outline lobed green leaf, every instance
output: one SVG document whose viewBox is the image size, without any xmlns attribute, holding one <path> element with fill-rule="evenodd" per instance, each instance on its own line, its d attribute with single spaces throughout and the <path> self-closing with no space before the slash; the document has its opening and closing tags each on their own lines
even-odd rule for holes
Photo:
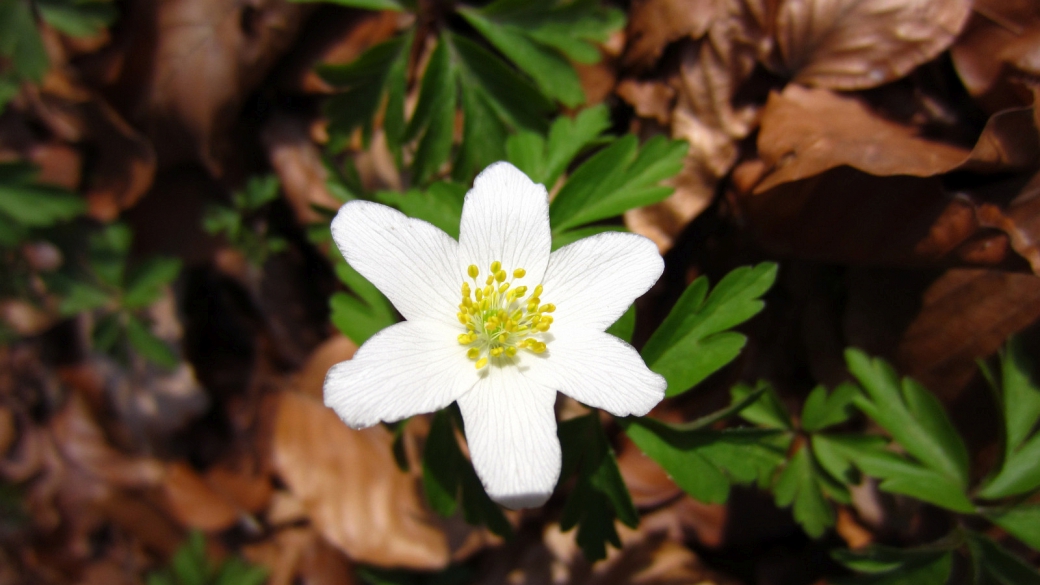
<svg viewBox="0 0 1040 585">
<path fill-rule="evenodd" d="M 756 266 L 738 268 L 723 278 L 708 297 L 709 284 L 705 277 L 698 278 L 685 291 L 664 321 L 647 342 L 641 353 L 649 368 L 665 377 L 668 382 L 667 396 L 675 396 L 687 390 L 734 359 L 747 341 L 744 335 L 726 330 L 746 321 L 762 310 L 764 304 L 760 299 L 775 281 L 777 266 L 772 263 L 763 263 Z"/>
</svg>

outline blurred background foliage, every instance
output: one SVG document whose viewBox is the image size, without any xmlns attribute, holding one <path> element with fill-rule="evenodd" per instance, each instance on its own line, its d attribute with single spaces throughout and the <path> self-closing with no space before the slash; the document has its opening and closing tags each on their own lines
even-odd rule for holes
<svg viewBox="0 0 1040 585">
<path fill-rule="evenodd" d="M 0 0 L 0 583 L 146 583 L 150 585 L 556 583 L 965 583 L 1017 585 L 1040 582 L 1040 385 L 1035 367 L 1040 313 L 1038 226 L 1040 9 L 1034 2 L 916 0 L 897 6 L 869 0 L 418 1 Z M 543 509 L 507 512 L 488 499 L 469 462 L 457 408 L 363 431 L 348 430 L 320 401 L 324 373 L 399 316 L 387 299 L 345 262 L 332 242 L 328 224 L 341 203 L 360 198 L 388 204 L 457 236 L 463 198 L 477 171 L 506 159 L 549 189 L 553 249 L 603 231 L 629 230 L 652 238 L 666 259 L 666 275 L 608 331 L 638 348 L 649 367 L 669 380 L 668 399 L 646 417 L 613 418 L 565 398 L 558 403 L 564 469 L 556 493 Z"/>
</svg>

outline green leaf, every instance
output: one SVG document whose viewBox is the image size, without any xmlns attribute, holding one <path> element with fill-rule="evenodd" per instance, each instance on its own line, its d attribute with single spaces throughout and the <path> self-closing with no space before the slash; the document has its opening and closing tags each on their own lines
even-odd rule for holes
<svg viewBox="0 0 1040 585">
<path fill-rule="evenodd" d="M 98 34 L 113 23 L 119 14 L 116 8 L 111 2 L 104 1 L 76 0 L 35 0 L 35 4 L 42 19 L 57 30 L 74 37 L 90 37 Z"/>
<path fill-rule="evenodd" d="M 506 158 L 506 150 L 505 146 L 509 132 L 504 121 L 496 112 L 491 99 L 487 92 L 479 86 L 466 83 L 459 84 L 462 110 L 465 114 L 462 140 L 457 157 L 452 167 L 452 178 L 456 181 L 468 184 L 476 173 L 492 163 Z"/>
<path fill-rule="evenodd" d="M 685 291 L 664 321 L 647 342 L 641 354 L 650 369 L 664 376 L 668 382 L 667 396 L 675 396 L 687 390 L 734 359 L 747 341 L 744 335 L 726 330 L 746 321 L 758 313 L 765 305 L 759 298 L 773 285 L 778 267 L 772 263 L 763 263 L 753 267 L 744 267 L 734 270 L 721 280 L 708 297 L 709 284 L 705 277 L 698 278 Z"/>
<path fill-rule="evenodd" d="M 268 175 L 264 176 L 254 176 L 249 179 L 245 187 L 241 192 L 241 199 L 243 203 L 243 210 L 248 211 L 254 211 L 277 199 L 280 187 L 279 178 L 275 175 Z"/>
<path fill-rule="evenodd" d="M 900 382 L 894 370 L 881 359 L 871 359 L 858 350 L 851 348 L 845 351 L 849 369 L 867 392 L 855 398 L 855 405 L 888 431 L 896 441 L 923 465 L 945 476 L 962 489 L 966 488 L 968 479 L 968 453 L 961 438 L 947 417 L 938 399 L 915 381 L 905 378 Z"/>
<path fill-rule="evenodd" d="M 512 128 L 541 132 L 547 125 L 546 118 L 555 108 L 552 102 L 546 98 L 528 81 L 507 65 L 498 57 L 465 37 L 449 33 L 446 38 L 450 43 L 457 57 L 460 68 L 460 84 L 464 87 L 468 85 L 480 86 L 487 96 L 497 115 L 508 123 Z"/>
<path fill-rule="evenodd" d="M 562 422 L 558 429 L 563 455 L 562 478 L 577 474 L 577 482 L 565 505 L 560 522 L 561 530 L 566 531 L 578 526 L 576 539 L 589 562 L 605 558 L 607 541 L 620 549 L 620 540 L 614 527 L 614 518 L 633 528 L 638 525 L 638 516 L 627 488 L 620 474 L 614 454 L 600 424 L 597 412 Z"/>
<path fill-rule="evenodd" d="M 512 528 L 499 507 L 487 496 L 469 460 L 464 457 L 458 445 L 449 410 L 441 410 L 434 417 L 423 456 L 423 481 L 429 505 L 441 515 L 450 516 L 456 511 L 458 498 L 461 498 L 464 519 L 470 524 L 487 526 L 492 532 L 505 537 L 512 537 Z"/>
<path fill-rule="evenodd" d="M 141 308 L 149 305 L 155 301 L 162 293 L 163 288 L 177 278 L 183 263 L 177 258 L 156 257 L 151 259 L 141 266 L 131 275 L 122 300 L 124 306 L 131 309 Z"/>
<path fill-rule="evenodd" d="M 770 385 L 761 383 L 757 386 L 763 389 L 759 399 L 742 410 L 740 416 L 750 422 L 769 428 L 789 431 L 794 429 L 794 425 L 786 408 Z M 750 386 L 740 383 L 731 389 L 732 402 L 738 402 L 750 395 L 754 390 Z"/>
<path fill-rule="evenodd" d="M 59 312 L 64 316 L 70 316 L 99 308 L 106 305 L 113 296 L 104 290 L 87 283 L 75 281 L 69 287 L 59 305 Z"/>
<path fill-rule="evenodd" d="M 555 233 L 580 225 L 619 215 L 625 211 L 659 202 L 670 195 L 674 189 L 658 185 L 661 181 L 675 176 L 681 169 L 688 147 L 687 142 L 656 136 L 639 148 L 636 136 L 630 134 L 621 138 L 583 163 L 569 178 L 550 205 L 550 222 Z"/>
<path fill-rule="evenodd" d="M 436 512 L 445 517 L 450 517 L 456 511 L 459 488 L 459 475 L 456 458 L 449 455 L 456 449 L 454 431 L 448 412 L 443 410 L 436 412 L 430 427 L 423 453 L 423 484 L 428 504 Z"/>
<path fill-rule="evenodd" d="M 533 79 L 543 94 L 559 101 L 569 107 L 575 107 L 586 100 L 576 71 L 558 52 L 533 40 L 519 27 L 499 24 L 487 18 L 477 10 L 461 6 L 457 11 L 497 49 Z"/>
<path fill-rule="evenodd" d="M 1035 550 L 1040 551 L 1040 504 L 1020 504 L 1016 506 L 1001 510 L 984 511 L 984 515 L 993 522 Z"/>
<path fill-rule="evenodd" d="M 423 78 L 419 97 L 415 112 L 405 134 L 405 141 L 418 136 L 421 131 L 425 130 L 417 148 L 413 165 L 416 183 L 423 184 L 433 177 L 450 156 L 455 124 L 456 94 L 455 71 L 449 53 L 449 45 L 442 40 L 437 45 L 432 54 Z"/>
<path fill-rule="evenodd" d="M 533 182 L 543 184 L 548 188 L 552 188 L 574 158 L 586 147 L 593 143 L 610 125 L 609 110 L 603 104 L 583 110 L 575 117 L 560 116 L 551 125 L 547 140 L 537 133 L 531 132 L 520 132 L 509 137 L 506 143 L 507 159 L 531 178 Z"/>
<path fill-rule="evenodd" d="M 0 218 L 6 215 L 8 219 L 0 219 L 0 221 L 12 221 L 27 227 L 45 227 L 77 217 L 86 211 L 86 205 L 83 198 L 59 188 L 35 183 L 35 170 L 30 166 L 20 163 L 0 163 Z"/>
<path fill-rule="evenodd" d="M 439 182 L 432 184 L 424 193 L 414 189 L 402 193 L 392 192 L 376 192 L 374 196 L 375 201 L 397 208 L 408 216 L 426 221 L 441 229 L 454 239 L 458 239 L 463 203 L 467 190 L 465 186 L 457 183 Z"/>
<path fill-rule="evenodd" d="M 854 466 L 866 474 L 882 480 L 879 485 L 881 490 L 907 495 L 960 513 L 975 513 L 975 507 L 958 482 L 946 475 L 887 450 L 873 438 L 860 436 L 818 435 L 812 437 L 813 450 L 824 467 L 837 478 L 848 478 L 848 468 Z"/>
<path fill-rule="evenodd" d="M 50 66 L 48 56 L 28 2 L 21 0 L 0 0 L 0 54 L 8 58 L 13 63 L 15 75 L 22 80 L 40 82 Z"/>
<path fill-rule="evenodd" d="M 793 505 L 793 515 L 806 532 L 814 538 L 819 538 L 826 528 L 834 525 L 834 511 L 824 496 L 818 473 L 808 449 L 803 447 L 796 452 L 783 469 L 774 487 L 774 495 L 777 506 L 782 507 Z"/>
<path fill-rule="evenodd" d="M 396 319 L 390 315 L 375 313 L 371 307 L 361 300 L 345 292 L 337 292 L 330 297 L 331 321 L 338 330 L 357 344 L 362 344 L 381 330 L 395 323 Z"/>
<path fill-rule="evenodd" d="M 631 343 L 635 328 L 636 318 L 636 311 L 634 303 L 625 312 L 619 319 L 606 330 L 605 332 L 621 339 L 627 343 Z"/>
<path fill-rule="evenodd" d="M 268 575 L 267 570 L 261 566 L 253 566 L 248 564 L 236 557 L 231 557 L 225 561 L 214 581 L 214 585 L 262 585 L 266 582 Z"/>
<path fill-rule="evenodd" d="M 205 544 L 205 539 L 201 532 L 192 530 L 185 544 L 178 549 L 171 561 L 171 567 L 180 585 L 207 585 L 211 571 L 206 555 Z"/>
<path fill-rule="evenodd" d="M 879 585 L 945 585 L 950 576 L 952 565 L 952 553 L 932 548 L 922 549 L 900 549 L 874 545 L 860 551 L 834 550 L 831 554 L 837 561 L 854 570 L 869 574 L 867 576 L 849 580 L 835 580 L 834 583 L 849 583 Z"/>
<path fill-rule="evenodd" d="M 133 234 L 129 227 L 120 223 L 114 223 L 105 227 L 100 231 L 91 235 L 89 245 L 89 264 L 94 274 L 101 283 L 114 289 L 122 289 L 127 256 L 132 242 Z"/>
<path fill-rule="evenodd" d="M 855 385 L 848 383 L 842 383 L 829 396 L 824 386 L 817 386 L 806 399 L 802 413 L 802 427 L 806 432 L 815 433 L 828 427 L 844 423 L 851 417 L 853 400 L 860 390 Z"/>
<path fill-rule="evenodd" d="M 340 5 L 348 7 L 374 11 L 379 10 L 403 11 L 405 8 L 403 4 L 395 0 L 289 0 L 298 3 L 307 3 L 326 2 Z"/>
<path fill-rule="evenodd" d="M 567 231 L 561 233 L 553 234 L 552 239 L 552 251 L 558 249 L 582 239 L 606 232 L 624 232 L 628 231 L 622 226 L 608 225 L 595 225 Z"/>
<path fill-rule="evenodd" d="M 1007 433 L 1005 450 L 1006 458 L 1010 459 L 1015 449 L 1024 442 L 1032 433 L 1040 416 L 1040 384 L 1038 386 L 1032 357 L 1019 339 L 1013 337 L 1008 340 L 1007 348 L 1001 355 L 1002 386 L 1003 404 Z"/>
<path fill-rule="evenodd" d="M 966 530 L 967 544 L 975 565 L 977 578 L 981 572 L 987 574 L 1003 585 L 1040 585 L 1040 574 L 1037 569 L 1006 550 L 993 540 L 987 536 Z"/>
<path fill-rule="evenodd" d="M 1026 353 L 1026 349 L 1016 338 L 1011 338 L 1006 349 L 1001 356 L 1002 382 L 1002 403 L 1005 422 L 1005 447 L 1003 461 L 999 471 L 984 483 L 979 495 L 986 498 L 994 499 L 1027 493 L 1040 486 L 1040 466 L 1035 463 L 1040 460 L 1040 433 L 1033 433 L 1036 422 L 1040 417 L 1040 390 L 1030 356 Z"/>
<path fill-rule="evenodd" d="M 653 419 L 643 417 L 621 419 L 620 421 L 629 437 L 646 454 L 657 462 L 682 489 L 698 500 L 711 503 L 722 503 L 727 500 L 730 483 L 748 483 L 771 476 L 784 459 L 791 436 L 774 430 L 740 429 L 719 431 L 705 430 L 684 430 Z"/>
<path fill-rule="evenodd" d="M 363 125 L 368 129 L 382 101 L 382 96 L 391 89 L 390 82 L 395 80 L 394 71 L 401 66 L 398 61 L 407 60 L 413 34 L 404 34 L 374 46 L 366 51 L 354 61 L 346 65 L 322 66 L 317 69 L 322 78 L 334 86 L 348 90 L 334 96 L 326 102 L 325 111 L 329 119 L 329 131 L 346 134 Z"/>
<path fill-rule="evenodd" d="M 168 369 L 176 368 L 180 361 L 164 340 L 157 337 L 142 323 L 135 317 L 127 315 L 125 323 L 128 341 L 133 349 L 146 359 L 158 365 Z"/>
</svg>

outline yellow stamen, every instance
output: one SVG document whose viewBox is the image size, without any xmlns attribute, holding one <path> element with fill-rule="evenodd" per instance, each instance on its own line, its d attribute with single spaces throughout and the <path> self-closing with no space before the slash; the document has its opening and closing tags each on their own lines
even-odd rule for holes
<svg viewBox="0 0 1040 585">
<path fill-rule="evenodd" d="M 479 274 L 479 270 L 477 266 L 470 264 L 467 270 L 468 275 L 472 278 L 476 278 Z"/>
<path fill-rule="evenodd" d="M 474 346 L 467 351 L 467 357 L 472 360 L 476 360 L 480 354 L 480 350 Z"/>
<path fill-rule="evenodd" d="M 488 362 L 488 358 L 482 358 L 476 362 L 475 367 L 475 368 L 479 370 L 486 366 Z"/>
<path fill-rule="evenodd" d="M 513 273 L 514 278 L 523 278 L 526 274 L 526 270 L 522 268 L 517 268 Z"/>
</svg>

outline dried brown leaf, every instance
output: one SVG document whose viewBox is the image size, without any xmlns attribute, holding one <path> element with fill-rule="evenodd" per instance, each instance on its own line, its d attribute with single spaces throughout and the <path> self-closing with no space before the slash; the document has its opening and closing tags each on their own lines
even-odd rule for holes
<svg viewBox="0 0 1040 585">
<path fill-rule="evenodd" d="M 686 37 L 698 38 L 704 35 L 712 21 L 717 17 L 718 3 L 693 0 L 636 0 L 630 8 L 628 31 L 628 45 L 625 52 L 624 61 L 625 65 L 642 69 L 648 68 L 656 62 L 668 44 Z"/>
<path fill-rule="evenodd" d="M 392 435 L 379 425 L 362 431 L 350 430 L 333 412 L 311 397 L 293 392 L 282 394 L 279 406 L 273 444 L 274 466 L 294 495 L 302 501 L 315 525 L 325 538 L 359 562 L 426 570 L 443 568 L 449 560 L 448 544 L 444 533 L 438 529 L 431 513 L 423 507 L 415 478 L 400 471 L 394 463 L 391 449 Z"/>
<path fill-rule="evenodd" d="M 797 83 L 846 90 L 874 87 L 904 76 L 918 66 L 932 59 L 950 45 L 965 24 L 971 12 L 971 0 L 908 0 L 896 2 L 889 0 L 786 0 L 780 4 L 776 18 L 775 38 L 783 68 Z"/>
<path fill-rule="evenodd" d="M 982 104 L 991 111 L 1028 104 L 1032 96 L 1015 80 L 1024 74 L 1036 77 L 1040 72 L 1040 44 L 1036 41 L 1040 30 L 1040 5 L 1030 0 L 977 0 L 974 7 L 975 12 L 962 34 L 951 48 L 951 57 L 958 74 L 971 95 L 979 99 Z"/>
<path fill-rule="evenodd" d="M 759 155 L 773 171 L 754 189 L 757 194 L 783 183 L 815 176 L 831 168 L 846 165 L 876 175 L 909 175 L 921 177 L 933 176 L 951 169 L 967 159 L 969 152 L 960 148 L 919 137 L 917 129 L 885 120 L 856 98 L 842 96 L 825 89 L 808 89 L 791 83 L 780 93 L 772 93 L 762 113 L 761 129 L 758 140 Z"/>
<path fill-rule="evenodd" d="M 219 531 L 232 527 L 239 519 L 239 510 L 229 500 L 215 490 L 204 478 L 184 462 L 174 462 L 167 465 L 166 473 L 162 486 L 170 511 L 182 526 L 207 531 Z"/>
<path fill-rule="evenodd" d="M 229 132 L 243 102 L 290 44 L 309 8 L 301 4 L 276 0 L 241 2 L 233 0 L 165 0 L 157 2 L 130 5 L 121 19 L 119 35 L 114 39 L 116 71 L 110 90 L 154 143 L 163 167 L 189 160 L 202 162 L 212 171 L 220 171 L 227 156 L 233 153 Z"/>
<path fill-rule="evenodd" d="M 618 85 L 617 94 L 635 109 L 637 115 L 644 118 L 651 118 L 663 125 L 667 125 L 670 121 L 676 93 L 674 88 L 665 83 L 657 81 L 639 81 L 631 79 L 625 79 Z"/>
<path fill-rule="evenodd" d="M 326 220 L 311 207 L 316 206 L 328 209 L 337 209 L 342 203 L 330 194 L 326 186 L 328 172 L 324 166 L 318 146 L 311 140 L 306 120 L 276 113 L 264 129 L 262 139 L 272 166 L 280 179 L 283 191 L 294 212 L 297 222 L 304 225 Z"/>
</svg>

